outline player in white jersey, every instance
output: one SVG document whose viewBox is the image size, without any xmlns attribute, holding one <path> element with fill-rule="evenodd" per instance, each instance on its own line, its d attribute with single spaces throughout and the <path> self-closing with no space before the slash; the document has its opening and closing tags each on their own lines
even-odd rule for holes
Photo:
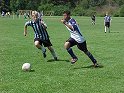
<svg viewBox="0 0 124 93">
<path fill-rule="evenodd" d="M 108 29 L 110 34 L 110 26 L 111 18 L 107 13 L 104 18 L 104 20 L 105 32 L 106 33 L 108 27 Z"/>
<path fill-rule="evenodd" d="M 69 31 L 71 36 L 70 37 L 66 42 L 65 45 L 64 45 L 67 51 L 70 55 L 72 57 L 71 62 L 73 64 L 78 60 L 77 56 L 73 53 L 73 51 L 71 47 L 75 46 L 73 45 L 77 45 L 77 47 L 82 51 L 90 58 L 94 65 L 94 67 L 98 67 L 97 61 L 96 60 L 90 52 L 88 51 L 86 41 L 82 34 L 81 33 L 79 27 L 77 23 L 74 19 L 70 17 L 70 11 L 64 11 L 63 15 L 63 19 L 61 21 L 67 28 Z"/>
</svg>

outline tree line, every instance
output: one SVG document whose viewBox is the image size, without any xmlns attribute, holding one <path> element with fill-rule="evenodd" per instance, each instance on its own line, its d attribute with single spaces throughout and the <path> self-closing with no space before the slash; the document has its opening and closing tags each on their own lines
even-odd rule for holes
<svg viewBox="0 0 124 93">
<path fill-rule="evenodd" d="M 32 10 L 45 11 L 43 12 L 48 11 L 54 11 L 54 15 L 56 16 L 56 15 L 58 16 L 63 14 L 61 13 L 65 10 L 69 10 L 72 11 L 72 15 L 83 16 L 89 16 L 93 14 L 100 16 L 104 16 L 104 15 L 106 12 L 109 13 L 114 16 L 124 16 L 124 0 L 0 0 L 0 11 L 4 11 L 17 12 L 19 10 Z"/>
</svg>

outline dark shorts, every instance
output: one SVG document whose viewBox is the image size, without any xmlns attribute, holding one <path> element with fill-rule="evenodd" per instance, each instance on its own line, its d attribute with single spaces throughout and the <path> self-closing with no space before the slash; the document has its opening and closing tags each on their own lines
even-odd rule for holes
<svg viewBox="0 0 124 93">
<path fill-rule="evenodd" d="M 87 49 L 87 45 L 85 40 L 83 43 L 79 43 L 72 38 L 70 38 L 65 42 L 70 42 L 70 47 L 72 47 L 76 45 L 77 45 L 77 46 L 81 51 L 85 52 L 89 51 Z"/>
<path fill-rule="evenodd" d="M 95 19 L 93 19 L 91 20 L 95 22 Z"/>
<path fill-rule="evenodd" d="M 35 37 L 34 42 L 37 41 L 39 41 L 41 46 L 43 43 L 44 47 L 48 47 L 53 45 L 52 44 L 50 40 L 49 39 L 44 41 L 38 38 L 36 38 Z"/>
<path fill-rule="evenodd" d="M 108 27 L 110 27 L 110 22 L 105 22 L 105 26 Z"/>
</svg>

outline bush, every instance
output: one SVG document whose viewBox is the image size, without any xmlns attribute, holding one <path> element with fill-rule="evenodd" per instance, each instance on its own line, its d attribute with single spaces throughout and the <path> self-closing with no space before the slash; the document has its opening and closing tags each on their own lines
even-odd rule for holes
<svg viewBox="0 0 124 93">
<path fill-rule="evenodd" d="M 115 17 L 119 17 L 119 11 L 118 11 L 114 13 L 113 16 Z"/>
<path fill-rule="evenodd" d="M 97 11 L 91 10 L 90 9 L 86 11 L 85 16 L 90 16 L 97 13 L 95 12 Z"/>
<path fill-rule="evenodd" d="M 124 5 L 123 5 L 120 10 L 120 17 L 124 17 Z"/>
<path fill-rule="evenodd" d="M 52 4 L 46 4 L 44 5 L 40 5 L 38 8 L 39 11 L 51 11 L 54 5 Z"/>
<path fill-rule="evenodd" d="M 52 10 L 54 11 L 54 15 L 57 16 L 62 16 L 62 15 L 65 10 L 69 10 L 69 7 L 65 5 L 66 6 L 60 5 L 58 6 L 54 6 Z"/>
<path fill-rule="evenodd" d="M 72 15 L 77 16 L 84 16 L 85 14 L 85 12 L 82 7 L 78 6 L 72 11 Z"/>
</svg>

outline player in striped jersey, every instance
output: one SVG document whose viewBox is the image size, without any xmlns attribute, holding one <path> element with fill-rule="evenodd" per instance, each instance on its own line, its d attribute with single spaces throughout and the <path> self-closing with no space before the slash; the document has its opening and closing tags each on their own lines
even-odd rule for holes
<svg viewBox="0 0 124 93">
<path fill-rule="evenodd" d="M 26 37 L 27 33 L 27 26 L 31 26 L 33 28 L 34 32 L 34 43 L 37 48 L 41 50 L 42 50 L 42 52 L 45 59 L 46 55 L 46 49 L 44 47 L 45 47 L 47 47 L 50 51 L 55 60 L 57 60 L 57 56 L 53 48 L 51 47 L 52 45 L 50 41 L 49 36 L 46 30 L 46 26 L 44 25 L 42 20 L 38 17 L 38 12 L 36 11 L 32 11 L 32 20 L 25 23 L 24 30 L 24 34 Z M 43 48 L 43 44 L 44 46 Z"/>
<path fill-rule="evenodd" d="M 82 34 L 81 33 L 79 27 L 77 23 L 74 19 L 70 17 L 70 11 L 64 11 L 63 16 L 64 17 L 61 21 L 67 28 L 69 31 L 71 36 L 70 37 L 66 42 L 65 45 L 64 45 L 67 51 L 70 55 L 72 57 L 71 62 L 72 64 L 76 62 L 78 60 L 77 56 L 73 53 L 73 51 L 71 47 L 74 47 L 72 46 L 77 45 L 78 48 L 82 51 L 90 58 L 94 65 L 94 67 L 98 67 L 97 61 L 96 60 L 90 52 L 88 51 L 86 41 Z"/>
</svg>

